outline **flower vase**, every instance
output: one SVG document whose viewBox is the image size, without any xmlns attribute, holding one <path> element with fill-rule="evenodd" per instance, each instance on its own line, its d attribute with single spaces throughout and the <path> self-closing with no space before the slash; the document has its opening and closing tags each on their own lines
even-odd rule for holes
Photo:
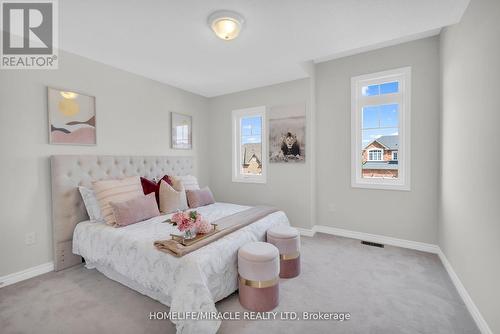
<svg viewBox="0 0 500 334">
<path fill-rule="evenodd" d="M 196 231 L 195 233 L 194 229 L 189 229 L 184 232 L 184 239 L 186 240 L 190 240 L 195 238 L 196 236 Z"/>
</svg>

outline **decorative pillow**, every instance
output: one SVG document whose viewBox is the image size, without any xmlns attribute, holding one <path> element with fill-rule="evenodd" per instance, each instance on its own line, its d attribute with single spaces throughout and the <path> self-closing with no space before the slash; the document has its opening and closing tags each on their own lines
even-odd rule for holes
<svg viewBox="0 0 500 334">
<path fill-rule="evenodd" d="M 160 206 L 160 211 L 163 213 L 170 213 L 174 212 L 178 210 L 184 210 L 188 209 L 187 201 L 186 197 L 186 193 L 182 184 L 178 181 L 174 179 L 173 182 L 173 187 L 163 180 L 160 183 L 160 190 L 159 194 Z"/>
<path fill-rule="evenodd" d="M 122 179 L 104 180 L 93 182 L 93 188 L 101 210 L 102 215 L 106 223 L 112 225 L 116 223 L 110 203 L 111 202 L 122 202 L 144 195 L 139 176 L 135 176 Z"/>
<path fill-rule="evenodd" d="M 186 194 L 189 207 L 191 208 L 195 208 L 215 203 L 215 201 L 212 193 L 208 187 L 198 190 L 186 190 Z"/>
<path fill-rule="evenodd" d="M 196 177 L 191 175 L 186 175 L 188 176 L 176 176 L 172 178 L 174 179 L 181 182 L 184 187 L 185 190 L 199 190 L 200 188 Z"/>
<path fill-rule="evenodd" d="M 103 219 L 99 205 L 93 189 L 82 186 L 79 186 L 78 188 L 85 206 L 86 210 L 91 221 L 103 221 Z"/>
<path fill-rule="evenodd" d="M 153 192 L 155 193 L 156 200 L 158 205 L 159 205 L 159 192 L 161 179 L 167 182 L 168 184 L 172 185 L 172 181 L 168 175 L 164 175 L 158 182 L 152 181 L 143 177 L 140 177 L 141 183 L 143 190 L 144 195 L 146 195 Z"/>
<path fill-rule="evenodd" d="M 112 209 L 116 224 L 115 226 L 124 226 L 140 222 L 160 215 L 154 193 L 151 193 L 147 195 L 142 195 L 126 201 L 120 202 L 114 202 L 112 201 L 109 203 Z"/>
</svg>

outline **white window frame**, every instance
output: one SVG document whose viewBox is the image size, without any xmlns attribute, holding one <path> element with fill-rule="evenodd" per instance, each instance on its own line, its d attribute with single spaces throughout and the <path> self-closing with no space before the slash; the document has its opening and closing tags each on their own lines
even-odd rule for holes
<svg viewBox="0 0 500 334">
<path fill-rule="evenodd" d="M 398 161 L 399 156 L 398 151 L 399 150 L 395 150 L 390 153 L 392 154 L 391 159 L 393 161 Z M 397 157 L 396 160 L 394 157 L 396 153 Z"/>
<path fill-rule="evenodd" d="M 367 150 L 367 161 L 384 161 L 384 150 L 380 148 L 374 148 Z M 381 151 L 381 159 L 379 160 L 374 160 L 370 159 L 370 152 L 373 151 Z"/>
<path fill-rule="evenodd" d="M 411 190 L 411 151 L 410 133 L 411 123 L 411 66 L 392 70 L 358 76 L 351 78 L 351 187 L 360 188 L 394 190 L 402 190 L 407 191 Z M 362 178 L 362 110 L 365 106 L 376 105 L 399 103 L 399 128 L 398 132 L 399 136 L 398 165 L 398 179 L 374 178 Z M 362 87 L 372 85 L 376 85 L 395 81 L 399 81 L 399 93 L 368 96 L 362 96 Z"/>
<path fill-rule="evenodd" d="M 267 131 L 266 106 L 258 106 L 260 107 L 244 108 L 246 109 L 233 110 L 232 115 L 232 182 L 257 183 L 267 183 Z M 251 117 L 253 116 L 260 116 L 262 119 L 261 139 L 262 149 L 262 158 L 261 156 L 262 171 L 261 175 L 241 174 L 242 153 L 241 150 L 241 119 L 244 117 Z"/>
</svg>

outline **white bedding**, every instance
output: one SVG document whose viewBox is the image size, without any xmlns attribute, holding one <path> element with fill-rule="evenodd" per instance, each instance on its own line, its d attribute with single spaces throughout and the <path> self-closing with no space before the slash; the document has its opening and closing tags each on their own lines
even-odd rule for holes
<svg viewBox="0 0 500 334">
<path fill-rule="evenodd" d="M 271 227 L 281 225 L 290 225 L 284 212 L 279 211 L 222 238 L 185 256 L 178 258 L 155 249 L 153 241 L 169 239 L 171 233 L 181 234 L 176 227 L 163 222 L 172 215 L 157 217 L 135 224 L 120 228 L 114 228 L 101 223 L 83 222 L 76 226 L 73 237 L 73 252 L 85 258 L 88 268 L 96 268 L 107 276 L 124 284 L 169 306 L 171 312 L 216 312 L 215 303 L 237 290 L 237 249 L 250 241 L 264 240 L 266 231 Z M 225 203 L 217 203 L 196 209 L 210 222 L 243 210 L 249 207 Z M 215 333 L 220 325 L 220 321 L 202 321 L 176 320 L 177 333 Z"/>
</svg>

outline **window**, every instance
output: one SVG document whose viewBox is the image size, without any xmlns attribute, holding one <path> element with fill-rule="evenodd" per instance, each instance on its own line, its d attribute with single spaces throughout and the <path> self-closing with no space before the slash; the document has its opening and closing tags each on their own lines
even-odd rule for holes
<svg viewBox="0 0 500 334">
<path fill-rule="evenodd" d="M 352 130 L 351 148 L 352 154 L 352 187 L 383 189 L 404 190 L 410 190 L 410 139 L 411 67 L 355 77 L 351 80 L 352 98 Z"/>
<path fill-rule="evenodd" d="M 383 150 L 377 149 L 371 149 L 373 150 L 369 150 L 368 153 L 369 157 L 368 158 L 369 161 L 382 161 L 383 154 Z"/>
<path fill-rule="evenodd" d="M 392 159 L 393 161 L 397 161 L 398 159 L 398 153 L 397 151 L 393 151 L 392 154 Z"/>
<path fill-rule="evenodd" d="M 266 183 L 267 155 L 266 126 L 265 107 L 251 108 L 233 111 L 233 140 L 233 157 L 232 178 L 233 182 Z"/>
</svg>

